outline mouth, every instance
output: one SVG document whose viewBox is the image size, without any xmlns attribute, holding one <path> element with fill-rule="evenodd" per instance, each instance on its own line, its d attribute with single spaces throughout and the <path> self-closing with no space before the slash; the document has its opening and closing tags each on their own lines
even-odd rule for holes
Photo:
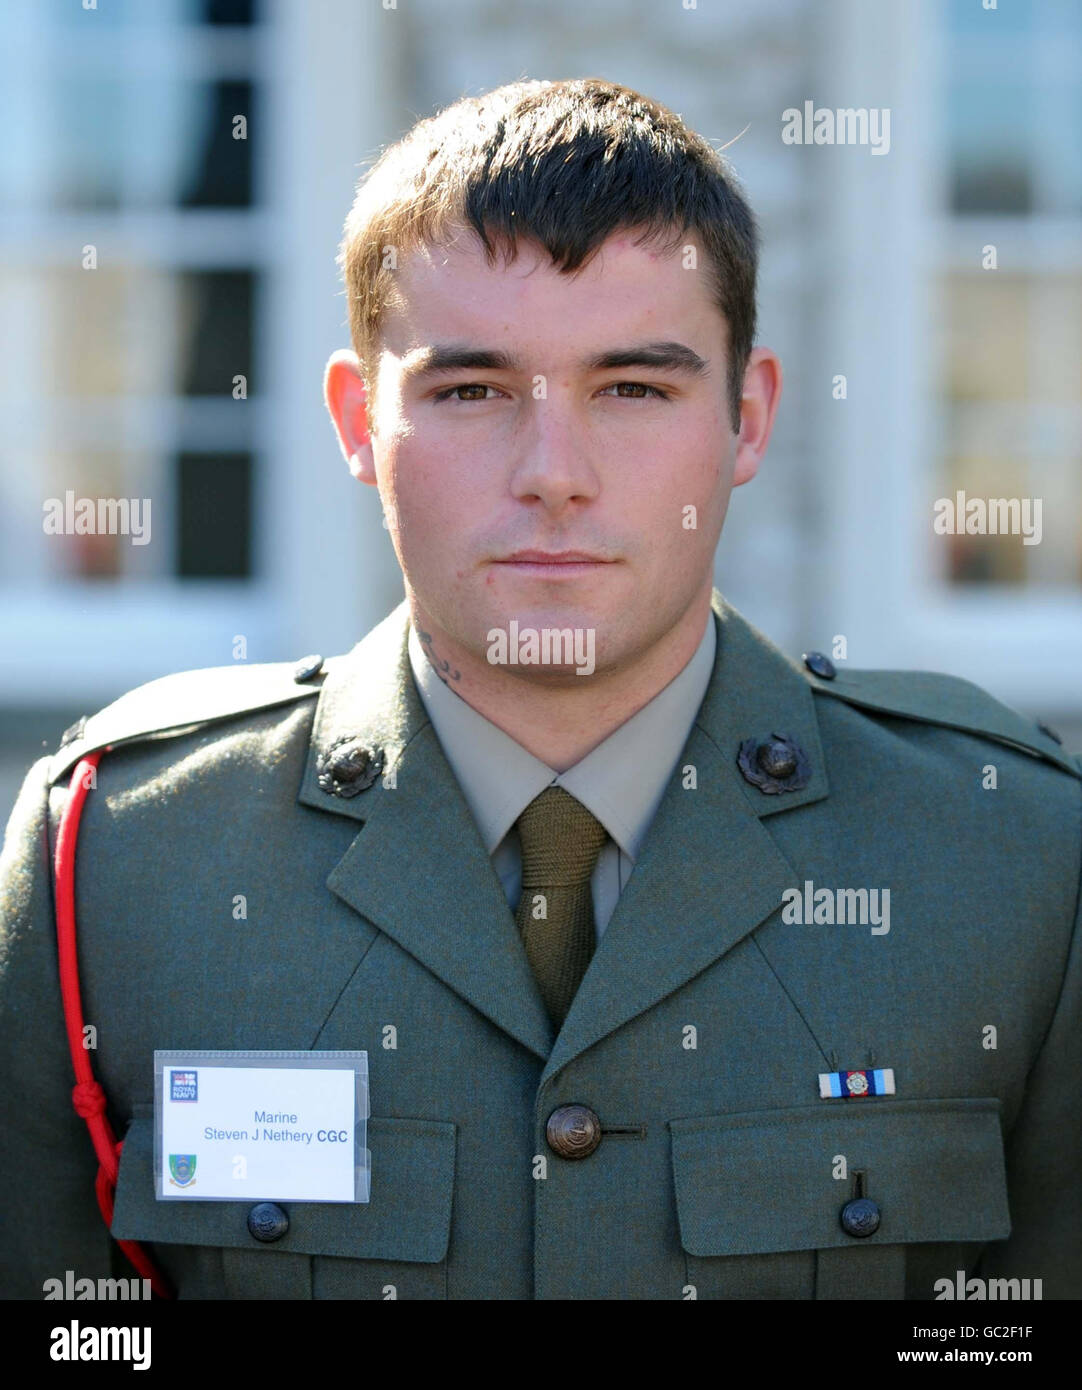
<svg viewBox="0 0 1082 1390">
<path fill-rule="evenodd" d="M 494 563 L 522 570 L 551 573 L 558 572 L 579 572 L 614 562 L 582 552 L 571 550 L 551 553 L 538 550 L 522 550 Z"/>
</svg>

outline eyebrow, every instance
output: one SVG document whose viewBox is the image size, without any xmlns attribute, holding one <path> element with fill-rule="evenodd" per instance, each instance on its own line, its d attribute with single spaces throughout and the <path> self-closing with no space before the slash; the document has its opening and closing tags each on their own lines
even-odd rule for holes
<svg viewBox="0 0 1082 1390">
<path fill-rule="evenodd" d="M 703 376 L 709 373 L 709 363 L 687 346 L 675 341 L 656 341 L 609 350 L 579 361 L 576 365 L 583 370 L 603 370 L 641 367 L 671 371 L 692 376 Z M 478 348 L 463 344 L 439 344 L 407 355 L 404 375 L 411 379 L 454 371 L 473 369 L 521 372 L 525 370 L 521 359 L 502 350 Z"/>
</svg>

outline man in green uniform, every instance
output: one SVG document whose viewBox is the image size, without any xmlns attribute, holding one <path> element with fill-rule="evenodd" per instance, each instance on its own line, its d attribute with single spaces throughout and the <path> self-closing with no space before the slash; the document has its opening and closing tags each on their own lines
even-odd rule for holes
<svg viewBox="0 0 1082 1390">
<path fill-rule="evenodd" d="M 994 1297 L 1082 1296 L 1080 883 L 1082 766 L 1053 736 L 966 682 L 938 674 L 846 671 L 818 652 L 790 661 L 712 589 L 713 559 L 732 487 L 751 479 L 767 446 L 781 390 L 777 356 L 754 344 L 757 229 L 730 171 L 676 116 L 624 87 L 590 80 L 516 85 L 450 107 L 391 148 L 360 187 L 342 248 L 354 351 L 334 354 L 326 373 L 326 400 L 351 471 L 380 491 L 407 599 L 345 657 L 166 676 L 82 722 L 29 773 L 5 842 L 0 1046 L 4 1079 L 2 1153 L 10 1229 L 0 1257 L 5 1294 L 40 1298 L 44 1280 L 128 1273 L 115 1241 L 139 1241 L 182 1297 L 617 1299 L 931 1298 L 983 1286 Z M 156 1147 L 154 1053 L 368 1053 L 368 1201 L 316 1202 L 239 1184 L 231 1200 L 199 1200 L 210 1151 L 172 1154 L 172 1195 Z M 82 818 L 74 883 L 83 1010 L 112 1127 L 123 1140 L 110 1234 L 92 1195 L 97 1159 L 70 1098 L 73 1079 L 57 980 L 51 857 L 78 760 L 101 753 Z M 182 1071 L 170 1100 L 195 1100 L 195 1075 Z"/>
</svg>

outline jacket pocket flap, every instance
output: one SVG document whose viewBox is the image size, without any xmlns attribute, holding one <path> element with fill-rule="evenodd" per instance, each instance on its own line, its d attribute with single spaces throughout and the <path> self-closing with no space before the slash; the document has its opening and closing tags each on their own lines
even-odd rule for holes
<svg viewBox="0 0 1082 1390">
<path fill-rule="evenodd" d="M 675 1188 L 682 1247 L 695 1256 L 733 1255 L 908 1242 L 980 1242 L 1005 1238 L 1010 1232 L 1005 1169 L 998 1099 L 827 1102 L 822 1109 L 806 1107 L 670 1121 Z M 880 1227 L 870 1237 L 854 1238 L 840 1226 L 840 1209 L 854 1194 L 854 1173 L 864 1172 L 864 1195 L 879 1204 Z M 846 1179 L 833 1178 L 839 1156 L 845 1157 Z"/>
<path fill-rule="evenodd" d="M 289 1219 L 289 1228 L 281 1238 L 268 1245 L 251 1236 L 246 1219 L 256 1199 L 240 1201 L 158 1200 L 155 1195 L 153 1118 L 135 1116 L 123 1143 L 111 1234 L 116 1238 L 168 1244 L 277 1250 L 305 1254 L 394 1261 L 438 1262 L 445 1258 L 449 1241 L 455 1165 L 456 1131 L 453 1123 L 413 1119 L 371 1117 L 367 1123 L 367 1142 L 373 1162 L 369 1203 L 280 1202 Z"/>
</svg>

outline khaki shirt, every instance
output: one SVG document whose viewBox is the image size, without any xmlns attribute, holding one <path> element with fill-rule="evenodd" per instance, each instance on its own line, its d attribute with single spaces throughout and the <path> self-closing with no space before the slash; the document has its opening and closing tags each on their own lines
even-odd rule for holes
<svg viewBox="0 0 1082 1390">
<path fill-rule="evenodd" d="M 409 657 L 414 679 L 448 761 L 458 781 L 513 913 L 521 894 L 521 854 L 515 822 L 527 805 L 549 785 L 559 786 L 578 799 L 604 826 L 608 834 L 590 882 L 598 938 L 604 932 L 633 868 L 650 825 L 681 754 L 710 679 L 716 648 L 715 624 L 711 616 L 693 656 L 671 682 L 571 768 L 559 774 L 472 707 L 436 674 L 410 624 Z"/>
</svg>

